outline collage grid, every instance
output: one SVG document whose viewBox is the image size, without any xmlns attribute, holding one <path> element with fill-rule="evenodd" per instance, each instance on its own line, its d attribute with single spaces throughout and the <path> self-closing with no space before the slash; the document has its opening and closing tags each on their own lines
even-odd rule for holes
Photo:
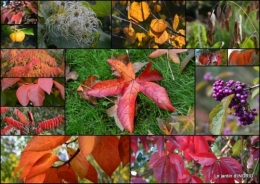
<svg viewBox="0 0 260 184">
<path fill-rule="evenodd" d="M 259 178 L 259 1 L 87 1 L 25 1 L 1 1 L 1 183 L 159 183 L 259 183 Z"/>
</svg>

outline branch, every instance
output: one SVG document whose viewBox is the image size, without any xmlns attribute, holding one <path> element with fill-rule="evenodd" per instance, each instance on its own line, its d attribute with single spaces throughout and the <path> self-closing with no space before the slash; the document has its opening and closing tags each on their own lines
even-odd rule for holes
<svg viewBox="0 0 260 184">
<path fill-rule="evenodd" d="M 76 157 L 79 152 L 80 152 L 80 151 L 79 147 L 76 152 L 75 151 L 74 155 L 73 154 L 71 158 L 70 156 L 70 159 L 65 162 L 61 165 L 57 166 L 51 166 L 51 168 L 58 168 L 70 163 L 72 160 L 72 158 L 73 160 L 75 156 Z"/>
<path fill-rule="evenodd" d="M 230 138 L 224 147 L 221 149 L 220 156 L 222 156 L 222 155 L 229 147 L 231 139 L 231 136 Z"/>
<path fill-rule="evenodd" d="M 65 143 L 67 147 L 68 145 L 69 144 L 73 142 L 75 142 L 79 139 L 77 137 L 76 139 L 66 143 Z"/>
<path fill-rule="evenodd" d="M 259 85 L 258 83 L 257 85 L 246 88 L 243 90 L 251 90 L 260 86 Z"/>
</svg>

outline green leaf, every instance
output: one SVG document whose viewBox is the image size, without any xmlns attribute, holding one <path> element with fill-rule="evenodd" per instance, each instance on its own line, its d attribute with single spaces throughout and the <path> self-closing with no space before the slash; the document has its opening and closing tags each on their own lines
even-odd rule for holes
<svg viewBox="0 0 260 184">
<path fill-rule="evenodd" d="M 25 28 L 27 29 L 22 29 L 25 34 L 28 35 L 34 35 L 34 31 L 33 28 Z"/>
<path fill-rule="evenodd" d="M 259 94 L 259 88 L 258 88 L 254 89 L 254 91 L 252 93 L 252 98 L 251 96 L 252 99 L 257 95 Z"/>
<path fill-rule="evenodd" d="M 5 93 L 1 91 L 1 106 L 4 106 L 6 102 L 6 97 Z"/>
<path fill-rule="evenodd" d="M 224 46 L 224 42 L 221 41 L 216 43 L 210 48 L 222 48 Z"/>
<path fill-rule="evenodd" d="M 232 156 L 236 156 L 240 154 L 245 147 L 246 145 L 246 139 L 245 141 L 244 139 L 242 143 L 242 139 L 241 139 L 237 141 L 236 142 L 233 146 L 232 149 Z"/>
<path fill-rule="evenodd" d="M 255 46 L 254 47 L 254 42 L 252 41 L 250 37 L 248 37 L 240 44 L 240 48 L 254 48 Z"/>
<path fill-rule="evenodd" d="M 259 77 L 256 77 L 253 81 L 254 86 L 255 85 L 258 84 L 259 80 Z"/>
<path fill-rule="evenodd" d="M 96 14 L 98 16 L 110 16 L 111 12 L 111 2 L 109 1 L 94 1 L 97 2 L 93 5 L 87 2 L 84 2 L 81 4 L 87 6 L 85 7 L 90 7 Z"/>
<path fill-rule="evenodd" d="M 253 66 L 254 70 L 259 71 L 259 66 L 254 66 L 254 68 Z"/>
<path fill-rule="evenodd" d="M 169 123 L 170 125 L 174 127 L 177 132 L 179 132 L 179 128 L 180 124 L 179 122 L 175 122 L 173 123 Z"/>
<path fill-rule="evenodd" d="M 231 101 L 234 96 L 234 94 L 232 94 L 222 99 L 222 101 L 215 107 L 213 109 L 210 113 L 209 116 L 209 129 L 212 134 L 217 135 L 222 134 L 223 129 L 225 121 L 226 121 L 226 117 L 228 112 L 228 107 Z"/>
</svg>

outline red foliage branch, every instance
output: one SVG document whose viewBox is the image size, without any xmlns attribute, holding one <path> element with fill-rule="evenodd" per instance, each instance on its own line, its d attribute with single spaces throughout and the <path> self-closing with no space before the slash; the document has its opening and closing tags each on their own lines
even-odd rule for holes
<svg viewBox="0 0 260 184">
<path fill-rule="evenodd" d="M 39 123 L 37 129 L 47 130 L 52 129 L 60 125 L 62 122 L 64 118 L 63 116 L 60 116 L 47 120 L 44 121 Z"/>
<path fill-rule="evenodd" d="M 24 128 L 24 124 L 23 124 L 20 122 L 12 118 L 6 117 L 4 119 L 8 125 L 10 125 L 20 130 L 23 130 Z"/>
</svg>

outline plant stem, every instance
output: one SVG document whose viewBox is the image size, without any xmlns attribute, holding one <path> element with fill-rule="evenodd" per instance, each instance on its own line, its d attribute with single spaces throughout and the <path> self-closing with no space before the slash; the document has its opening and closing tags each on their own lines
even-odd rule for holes
<svg viewBox="0 0 260 184">
<path fill-rule="evenodd" d="M 56 166 L 52 166 L 52 168 L 58 168 L 70 163 L 72 160 L 73 158 L 74 160 L 74 156 L 75 158 L 80 151 L 79 147 L 76 152 L 71 156 L 69 160 L 65 161 L 62 165 Z"/>
<path fill-rule="evenodd" d="M 247 90 L 251 90 L 260 86 L 259 85 L 258 83 L 257 85 L 246 88 L 244 89 Z"/>
<path fill-rule="evenodd" d="M 231 140 L 231 136 L 225 146 L 221 149 L 220 156 L 222 156 L 222 155 L 228 148 Z"/>
</svg>

